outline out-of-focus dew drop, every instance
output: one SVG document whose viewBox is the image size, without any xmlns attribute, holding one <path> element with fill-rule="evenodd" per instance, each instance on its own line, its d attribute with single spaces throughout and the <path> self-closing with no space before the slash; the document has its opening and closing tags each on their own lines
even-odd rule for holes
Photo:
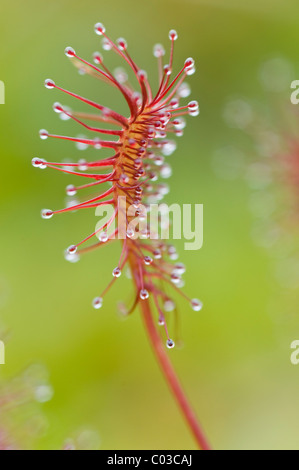
<svg viewBox="0 0 299 470">
<path fill-rule="evenodd" d="M 242 99 L 235 99 L 227 102 L 224 108 L 223 113 L 223 117 L 227 125 L 232 128 L 243 129 L 247 128 L 254 120 L 254 113 L 251 104 Z"/>
<path fill-rule="evenodd" d="M 149 292 L 145 289 L 143 289 L 141 290 L 139 295 L 141 300 L 145 300 L 149 298 Z"/>
<path fill-rule="evenodd" d="M 212 166 L 215 173 L 218 177 L 227 180 L 234 180 L 238 178 L 244 173 L 246 166 L 246 158 L 244 152 L 232 146 L 228 146 L 215 150 L 212 160 Z"/>
<path fill-rule="evenodd" d="M 97 238 L 103 243 L 107 242 L 108 240 L 108 233 L 106 231 L 102 231 L 102 232 L 96 234 Z"/>
<path fill-rule="evenodd" d="M 103 299 L 100 297 L 96 297 L 95 299 L 94 297 L 92 304 L 95 310 L 96 309 L 100 309 L 102 307 L 103 303 Z"/>
<path fill-rule="evenodd" d="M 259 130 L 257 134 L 257 141 L 255 145 L 256 151 L 259 156 L 271 159 L 274 156 L 284 151 L 283 147 L 283 143 L 281 137 L 272 131 L 267 129 L 268 130 Z"/>
<path fill-rule="evenodd" d="M 117 268 L 114 268 L 112 273 L 113 277 L 117 278 L 121 276 L 122 272 L 121 274 L 121 271 L 119 267 L 115 267 Z"/>
<path fill-rule="evenodd" d="M 77 212 L 78 209 L 74 206 L 76 206 L 80 203 L 79 199 L 76 198 L 72 196 L 66 196 L 65 199 L 65 206 L 66 208 L 70 208 L 74 207 L 74 209 L 70 212 L 74 213 Z"/>
<path fill-rule="evenodd" d="M 174 311 L 176 306 L 174 301 L 170 299 L 166 299 L 168 300 L 165 300 L 164 304 L 164 308 L 165 312 L 170 312 Z"/>
<path fill-rule="evenodd" d="M 249 165 L 247 169 L 246 176 L 247 183 L 250 188 L 256 190 L 265 188 L 269 186 L 273 181 L 272 171 L 271 166 L 263 162 L 256 162 Z"/>
<path fill-rule="evenodd" d="M 52 387 L 50 385 L 46 384 L 42 384 L 42 385 L 37 386 L 35 390 L 35 398 L 37 402 L 41 403 L 45 403 L 51 400 L 53 396 L 54 392 Z"/>
<path fill-rule="evenodd" d="M 77 263 L 80 259 L 80 257 L 78 253 L 70 254 L 66 249 L 64 252 L 64 256 L 65 260 L 71 263 Z"/>
<path fill-rule="evenodd" d="M 299 119 L 296 107 L 290 103 L 291 82 L 296 78 L 292 65 L 285 59 L 277 57 L 263 63 L 259 72 L 259 79 L 263 86 L 265 99 L 254 102 L 236 98 L 228 101 L 223 112 L 223 117 L 228 127 L 241 130 L 238 134 L 238 138 L 242 139 L 238 148 L 244 152 L 243 166 L 237 170 L 236 160 L 218 150 L 213 162 L 214 170 L 218 177 L 225 179 L 244 178 L 250 191 L 247 207 L 253 219 L 250 235 L 256 246 L 267 251 L 269 258 L 269 285 L 272 289 L 272 300 L 269 304 L 268 313 L 275 324 L 282 324 L 296 319 L 297 311 L 299 282 L 299 259 L 298 255 L 299 225 L 299 193 L 298 189 L 299 171 L 298 132 Z M 232 135 L 236 135 L 236 131 L 232 130 Z"/>
<path fill-rule="evenodd" d="M 192 299 L 191 302 L 191 307 L 194 311 L 198 311 L 202 310 L 203 306 L 203 303 L 198 299 Z"/>
<path fill-rule="evenodd" d="M 166 343 L 167 348 L 169 349 L 173 349 L 175 347 L 175 343 L 172 339 L 168 339 Z"/>
<path fill-rule="evenodd" d="M 77 149 L 83 151 L 87 149 L 88 149 L 89 145 L 87 143 L 81 142 L 76 142 L 75 145 Z M 78 134 L 80 135 L 77 135 L 77 139 L 81 139 L 82 140 L 87 139 L 87 136 L 82 134 Z M 85 168 L 83 164 L 82 166 L 83 168 L 78 168 L 82 171 L 84 171 L 88 168 L 87 167 Z"/>
<path fill-rule="evenodd" d="M 251 212 L 255 217 L 259 218 L 266 219 L 272 216 L 275 211 L 277 207 L 277 202 L 276 204 L 275 195 L 271 192 L 262 190 L 260 191 L 255 191 L 250 195 L 248 204 Z"/>
<path fill-rule="evenodd" d="M 281 234 L 281 230 L 279 226 L 271 221 L 260 220 L 254 223 L 251 231 L 251 235 L 252 239 L 257 246 L 267 249 L 273 248 L 278 242 Z"/>
<path fill-rule="evenodd" d="M 276 57 L 270 59 L 263 63 L 261 67 L 259 73 L 259 78 L 264 88 L 269 91 L 274 92 L 282 92 L 290 89 L 290 84 L 294 79 L 295 73 L 293 68 L 291 64 L 285 59 L 281 57 Z"/>
</svg>

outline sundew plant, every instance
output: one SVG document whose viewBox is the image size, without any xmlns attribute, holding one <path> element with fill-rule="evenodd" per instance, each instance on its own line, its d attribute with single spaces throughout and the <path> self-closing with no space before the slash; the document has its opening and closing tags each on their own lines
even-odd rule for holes
<svg viewBox="0 0 299 470">
<path fill-rule="evenodd" d="M 33 166 L 42 169 L 51 168 L 75 177 L 82 177 L 83 185 L 68 184 L 67 195 L 74 196 L 87 190 L 94 190 L 94 195 L 66 208 L 56 210 L 44 209 L 41 216 L 46 220 L 59 214 L 80 209 L 90 209 L 111 208 L 108 220 L 78 242 L 73 243 L 66 251 L 66 258 L 70 261 L 77 261 L 81 254 L 118 241 L 122 246 L 120 258 L 116 259 L 110 282 L 92 302 L 95 309 L 103 307 L 104 297 L 121 275 L 125 267 L 129 267 L 134 291 L 134 302 L 123 313 L 129 315 L 139 306 L 150 341 L 169 386 L 193 433 L 199 447 L 206 450 L 210 448 L 206 438 L 175 374 L 165 347 L 172 349 L 175 345 L 168 328 L 168 318 L 175 310 L 175 302 L 166 289 L 169 285 L 184 298 L 193 310 L 200 311 L 202 307 L 201 300 L 188 298 L 181 290 L 184 265 L 178 261 L 178 256 L 174 246 L 161 239 L 148 223 L 147 218 L 151 203 L 160 201 L 168 191 L 168 186 L 159 179 L 171 176 L 171 169 L 164 159 L 176 149 L 174 137 L 183 135 L 185 124 L 184 116 L 196 116 L 200 113 L 197 101 L 183 102 L 190 92 L 189 86 L 183 81 L 195 72 L 194 59 L 187 58 L 179 71 L 173 75 L 174 45 L 178 37 L 176 30 L 169 31 L 170 53 L 165 64 L 165 50 L 161 44 L 154 45 L 154 53 L 158 63 L 159 84 L 157 90 L 153 90 L 147 78 L 147 73 L 136 64 L 129 53 L 125 39 L 120 38 L 114 43 L 106 33 L 105 28 L 101 23 L 96 23 L 94 32 L 102 38 L 102 49 L 114 51 L 135 76 L 137 91 L 129 79 L 125 69 L 117 69 L 113 74 L 108 68 L 101 54 L 97 52 L 93 55 L 94 64 L 82 59 L 72 47 L 65 48 L 65 53 L 83 73 L 87 73 L 117 89 L 128 105 L 129 117 L 122 115 L 107 107 L 64 88 L 50 79 L 45 80 L 46 88 L 68 96 L 86 105 L 86 112 L 76 112 L 58 102 L 54 102 L 54 111 L 60 114 L 63 119 L 71 119 L 91 134 L 89 138 L 82 138 L 53 134 L 43 129 L 39 132 L 42 139 L 53 138 L 75 142 L 80 146 L 92 146 L 98 154 L 94 161 L 81 160 L 73 163 L 48 162 L 38 156 L 32 160 Z M 111 150 L 111 155 L 101 159 L 102 148 Z"/>
</svg>

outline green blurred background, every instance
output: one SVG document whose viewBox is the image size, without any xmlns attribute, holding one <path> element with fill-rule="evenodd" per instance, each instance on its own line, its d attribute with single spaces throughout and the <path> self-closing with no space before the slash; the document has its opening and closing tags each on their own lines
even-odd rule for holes
<svg viewBox="0 0 299 470">
<path fill-rule="evenodd" d="M 48 171 L 42 172 L 31 167 L 31 158 L 37 155 L 52 161 L 92 156 L 92 150 L 80 154 L 71 143 L 39 140 L 39 128 L 59 133 L 69 133 L 73 125 L 59 121 L 50 106 L 57 100 L 70 105 L 74 103 L 43 87 L 44 78 L 51 78 L 61 85 L 120 110 L 126 110 L 117 94 L 105 85 L 79 75 L 63 54 L 64 48 L 69 45 L 86 58 L 100 48 L 99 39 L 93 32 L 94 22 L 102 21 L 113 38 L 124 36 L 136 61 L 154 77 L 156 63 L 152 55 L 152 45 L 158 41 L 167 46 L 169 28 L 176 28 L 179 34 L 175 58 L 177 66 L 189 55 L 196 59 L 197 73 L 188 80 L 192 88 L 192 97 L 200 102 L 201 117 L 189 120 L 184 138 L 178 141 L 178 150 L 171 156 L 174 172 L 167 202 L 204 203 L 204 246 L 200 252 L 183 252 L 183 244 L 177 243 L 181 259 L 187 266 L 185 291 L 191 296 L 202 298 L 205 309 L 196 314 L 179 299 L 181 332 L 185 347 L 171 351 L 171 357 L 214 447 L 220 449 L 299 448 L 299 368 L 290 364 L 290 343 L 299 337 L 299 312 L 278 302 L 284 293 L 274 279 L 271 261 L 266 253 L 254 245 L 251 237 L 252 217 L 248 210 L 248 189 L 242 180 L 226 181 L 217 178 L 210 163 L 215 149 L 231 143 L 233 135 L 222 121 L 222 110 L 227 97 L 237 94 L 263 99 L 257 73 L 264 60 L 276 55 L 286 57 L 298 72 L 298 46 L 299 6 L 297 0 L 238 0 L 198 0 L 120 1 L 106 2 L 99 0 L 49 2 L 32 0 L 11 2 L 4 0 L 1 4 L 0 33 L 1 80 L 6 84 L 6 104 L 0 107 L 1 131 L 1 227 L 0 320 L 11 331 L 6 346 L 6 366 L 0 366 L 1 379 L 8 380 L 32 362 L 46 364 L 55 393 L 53 399 L 43 407 L 50 428 L 35 444 L 35 449 L 60 449 L 65 439 L 81 429 L 92 429 L 100 435 L 101 449 L 195 449 L 192 438 L 170 395 L 153 357 L 138 312 L 125 321 L 120 321 L 116 311 L 116 300 L 126 299 L 130 281 L 121 278 L 115 289 L 105 298 L 105 308 L 97 312 L 90 307 L 91 298 L 100 293 L 109 280 L 119 254 L 114 246 L 85 257 L 77 264 L 65 263 L 62 254 L 68 245 L 90 233 L 95 224 L 94 211 L 66 215 L 43 222 L 39 214 L 42 207 L 61 208 L 64 203 L 66 185 L 73 182 L 71 177 Z M 108 55 L 106 62 L 116 67 L 118 60 Z M 272 316 L 274 305 L 279 305 L 278 311 Z"/>
</svg>

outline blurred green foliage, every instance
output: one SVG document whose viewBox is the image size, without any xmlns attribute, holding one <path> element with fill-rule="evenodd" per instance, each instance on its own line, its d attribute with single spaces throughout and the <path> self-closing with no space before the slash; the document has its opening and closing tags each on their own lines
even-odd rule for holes
<svg viewBox="0 0 299 470">
<path fill-rule="evenodd" d="M 91 309 L 91 299 L 102 291 L 109 279 L 120 251 L 112 246 L 84 258 L 76 265 L 66 264 L 61 253 L 68 245 L 90 233 L 95 223 L 94 212 L 71 214 L 44 221 L 38 215 L 43 207 L 58 208 L 63 206 L 66 185 L 73 182 L 69 177 L 49 171 L 41 172 L 30 166 L 31 158 L 36 155 L 53 161 L 81 156 L 71 143 L 39 140 L 38 129 L 43 128 L 60 133 L 73 131 L 73 124 L 60 122 L 50 107 L 55 100 L 72 105 L 71 101 L 43 88 L 44 79 L 50 77 L 61 85 L 122 111 L 127 109 L 116 93 L 105 85 L 79 75 L 63 54 L 64 48 L 70 45 L 87 58 L 101 46 L 93 31 L 94 22 L 102 21 L 113 38 L 124 36 L 136 61 L 156 80 L 156 64 L 152 54 L 153 43 L 162 42 L 167 46 L 169 28 L 178 29 L 179 40 L 176 44 L 175 62 L 178 67 L 188 55 L 196 60 L 197 74 L 188 80 L 192 88 L 192 97 L 200 102 L 201 117 L 189 120 L 185 134 L 172 158 L 174 172 L 168 202 L 204 203 L 204 246 L 200 252 L 184 252 L 180 242 L 181 260 L 187 265 L 186 292 L 203 300 L 205 306 L 203 312 L 195 313 L 179 299 L 181 332 L 185 347 L 170 352 L 174 363 L 203 424 L 216 448 L 298 448 L 298 401 L 299 369 L 290 364 L 290 343 L 299 336 L 298 311 L 290 315 L 283 310 L 273 317 L 269 308 L 281 294 L 271 271 L 271 262 L 265 253 L 254 245 L 250 235 L 252 219 L 247 207 L 248 189 L 242 181 L 227 182 L 217 179 L 211 165 L 212 152 L 238 138 L 222 122 L 222 110 L 228 96 L 243 94 L 256 99 L 264 99 L 256 73 L 263 61 L 275 55 L 286 57 L 294 66 L 298 77 L 298 1 L 245 1 L 153 0 L 149 2 L 88 0 L 51 2 L 32 0 L 11 2 L 4 0 L 1 4 L 0 31 L 0 78 L 6 84 L 6 104 L 0 107 L 1 135 L 1 228 L 0 319 L 11 331 L 6 347 L 6 366 L 0 366 L 1 379 L 10 378 L 31 363 L 43 363 L 48 368 L 55 395 L 44 407 L 50 430 L 37 442 L 38 449 L 61 448 L 65 439 L 81 428 L 99 432 L 102 449 L 192 449 L 194 443 L 155 364 L 138 312 L 125 321 L 120 321 L 116 311 L 116 300 L 127 299 L 130 282 L 121 278 L 116 289 L 105 300 L 105 307 L 98 312 Z M 106 59 L 114 67 L 118 59 L 112 55 Z"/>
</svg>

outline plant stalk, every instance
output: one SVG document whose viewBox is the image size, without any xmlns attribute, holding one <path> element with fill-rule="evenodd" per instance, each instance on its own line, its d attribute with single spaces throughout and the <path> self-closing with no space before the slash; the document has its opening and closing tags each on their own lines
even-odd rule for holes
<svg viewBox="0 0 299 470">
<path fill-rule="evenodd" d="M 166 380 L 189 426 L 200 449 L 205 450 L 212 450 L 198 420 L 187 398 L 166 352 L 165 347 L 161 340 L 160 336 L 154 323 L 151 313 L 150 306 L 148 301 L 140 301 L 144 323 L 153 349 L 161 369 Z"/>
</svg>

